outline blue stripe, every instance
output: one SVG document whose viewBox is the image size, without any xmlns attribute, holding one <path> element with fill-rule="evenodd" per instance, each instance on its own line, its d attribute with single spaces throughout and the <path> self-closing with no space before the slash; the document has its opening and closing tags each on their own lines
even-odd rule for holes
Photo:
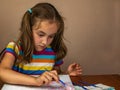
<svg viewBox="0 0 120 90">
<path fill-rule="evenodd" d="M 17 68 L 19 67 L 14 66 L 12 69 L 16 71 L 24 74 L 33 75 L 39 75 L 46 71 L 47 70 L 24 70 L 21 68 Z"/>
<path fill-rule="evenodd" d="M 35 59 L 55 59 L 56 56 L 54 55 L 32 55 L 32 58 Z"/>
<path fill-rule="evenodd" d="M 58 60 L 60 61 L 55 62 L 55 65 L 59 65 L 59 64 L 63 63 L 63 60 Z"/>
<path fill-rule="evenodd" d="M 46 48 L 45 51 L 53 51 L 52 48 Z"/>
<path fill-rule="evenodd" d="M 14 50 L 10 48 L 6 48 L 5 52 L 9 52 L 14 55 L 16 55 L 16 51 L 15 53 Z"/>
<path fill-rule="evenodd" d="M 9 48 L 5 48 L 7 49 L 4 51 L 8 51 L 14 53 L 13 49 Z"/>
</svg>

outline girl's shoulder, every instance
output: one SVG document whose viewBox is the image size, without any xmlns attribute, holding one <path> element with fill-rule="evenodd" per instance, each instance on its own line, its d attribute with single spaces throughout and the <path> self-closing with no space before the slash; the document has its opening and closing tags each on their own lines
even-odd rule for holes
<svg viewBox="0 0 120 90">
<path fill-rule="evenodd" d="M 21 46 L 20 42 L 18 43 L 15 42 L 15 41 L 11 41 L 7 44 L 6 49 L 6 51 L 9 51 L 16 52 L 18 55 L 20 50 L 21 50 Z"/>
<path fill-rule="evenodd" d="M 21 43 L 20 42 L 16 43 L 15 41 L 10 41 L 7 45 L 7 47 L 12 48 L 20 48 L 21 47 Z"/>
</svg>

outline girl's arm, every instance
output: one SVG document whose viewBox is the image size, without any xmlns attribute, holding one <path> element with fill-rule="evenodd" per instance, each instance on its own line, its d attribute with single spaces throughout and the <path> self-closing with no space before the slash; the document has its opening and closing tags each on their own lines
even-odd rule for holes
<svg viewBox="0 0 120 90">
<path fill-rule="evenodd" d="M 14 63 L 15 59 L 15 58 L 12 54 L 8 53 L 5 53 L 5 54 L 0 64 L 0 76 L 1 80 L 2 80 L 6 83 L 16 84 L 31 85 L 35 85 L 38 83 L 36 82 L 34 77 L 23 74 L 17 72 L 12 70 L 12 67 Z"/>
<path fill-rule="evenodd" d="M 27 85 L 40 86 L 40 85 L 49 83 L 49 82 L 53 80 L 50 78 L 54 78 L 54 80 L 58 81 L 57 73 L 55 71 L 47 72 L 44 73 L 40 76 L 36 78 L 32 76 L 23 74 L 12 70 L 12 67 L 14 63 L 15 59 L 15 58 L 12 54 L 8 53 L 5 53 L 5 54 L 0 64 L 0 79 L 6 83 L 14 84 Z"/>
</svg>

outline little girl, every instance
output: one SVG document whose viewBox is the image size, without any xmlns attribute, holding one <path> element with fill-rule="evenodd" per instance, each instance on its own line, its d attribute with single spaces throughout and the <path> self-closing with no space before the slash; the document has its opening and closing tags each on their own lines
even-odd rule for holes
<svg viewBox="0 0 120 90">
<path fill-rule="evenodd" d="M 47 84 L 54 80 L 58 82 L 59 80 L 58 74 L 62 73 L 60 67 L 63 63 L 63 59 L 66 55 L 67 53 L 67 49 L 64 43 L 63 38 L 64 28 L 64 24 L 63 20 L 61 16 L 58 12 L 54 6 L 48 3 L 39 3 L 32 8 L 26 11 L 22 19 L 20 31 L 20 36 L 16 42 L 9 42 L 4 52 L 4 55 L 1 62 L 0 67 L 0 79 L 6 83 L 15 84 L 25 85 L 40 86 L 44 84 Z M 79 65 L 75 63 L 68 65 L 67 73 L 72 76 L 76 76 L 81 74 L 81 69 Z M 34 76 L 38 75 L 37 76 L 37 77 Z"/>
</svg>

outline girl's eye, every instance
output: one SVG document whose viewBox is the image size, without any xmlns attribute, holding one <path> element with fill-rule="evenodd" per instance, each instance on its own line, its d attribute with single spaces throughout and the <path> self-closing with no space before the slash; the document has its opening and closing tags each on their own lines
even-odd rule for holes
<svg viewBox="0 0 120 90">
<path fill-rule="evenodd" d="M 43 34 L 38 34 L 38 36 L 42 37 L 43 36 L 45 35 Z"/>
<path fill-rule="evenodd" d="M 54 38 L 54 35 L 50 36 L 48 37 L 50 38 Z"/>
</svg>

